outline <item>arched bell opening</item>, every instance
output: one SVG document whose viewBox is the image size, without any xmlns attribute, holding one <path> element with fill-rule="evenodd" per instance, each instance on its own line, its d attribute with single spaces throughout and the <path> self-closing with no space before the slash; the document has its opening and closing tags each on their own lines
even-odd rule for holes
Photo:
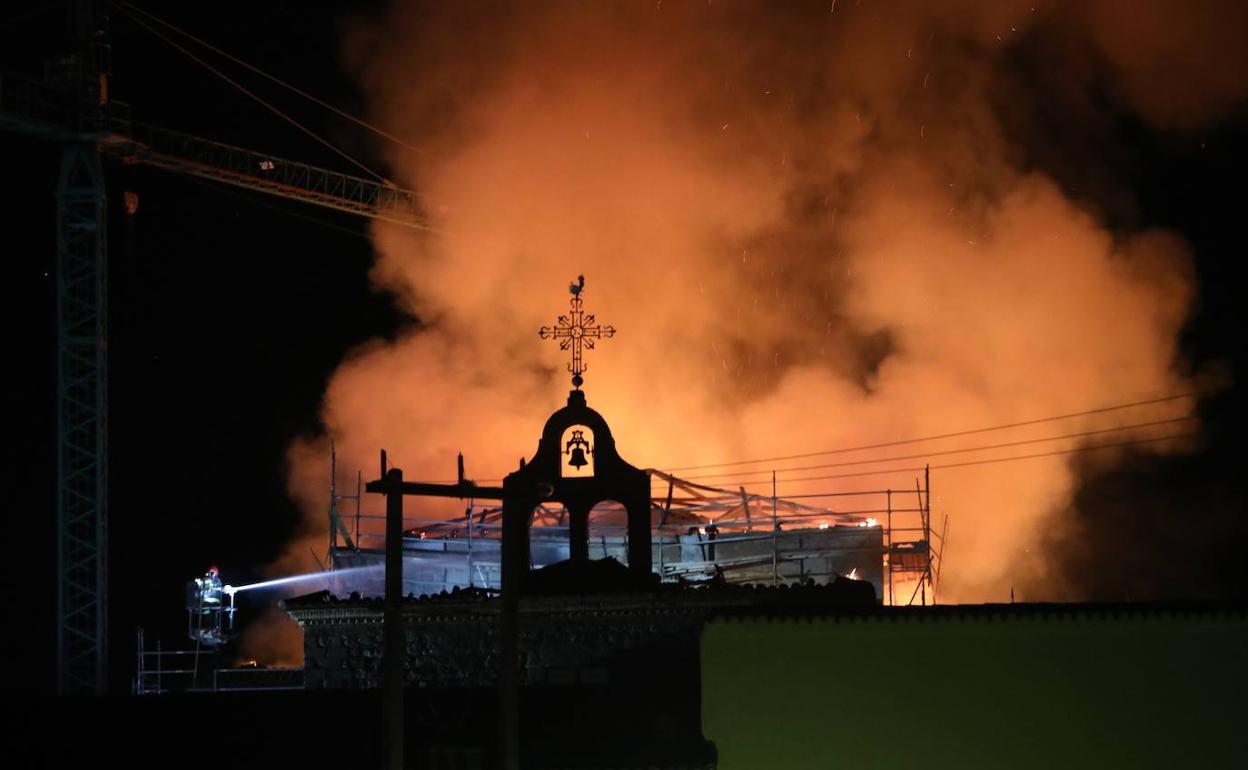
<svg viewBox="0 0 1248 770">
<path fill-rule="evenodd" d="M 638 577 L 651 575 L 652 560 L 650 480 L 648 474 L 624 461 L 619 455 L 609 427 L 599 414 L 587 406 L 584 392 L 576 389 L 569 393 L 567 405 L 553 413 L 546 423 L 535 455 L 504 479 L 503 530 L 504 593 L 509 585 L 520 591 L 524 574 L 540 563 L 529 529 L 535 522 L 556 539 L 572 563 L 616 555 Z M 590 554 L 590 511 L 594 511 L 594 555 Z M 533 508 L 550 508 L 550 514 L 533 516 Z"/>
<path fill-rule="evenodd" d="M 530 567 L 537 568 L 567 559 L 567 541 L 570 521 L 567 509 L 556 501 L 537 504 L 528 520 L 528 547 Z"/>
<path fill-rule="evenodd" d="M 588 558 L 593 559 L 613 558 L 623 564 L 628 565 L 628 512 L 622 502 L 614 500 L 603 500 L 592 507 L 588 515 Z"/>
<path fill-rule="evenodd" d="M 587 426 L 578 424 L 570 426 L 564 430 L 559 444 L 561 453 L 560 470 L 561 478 L 591 478 L 595 476 L 595 447 L 593 430 Z"/>
</svg>

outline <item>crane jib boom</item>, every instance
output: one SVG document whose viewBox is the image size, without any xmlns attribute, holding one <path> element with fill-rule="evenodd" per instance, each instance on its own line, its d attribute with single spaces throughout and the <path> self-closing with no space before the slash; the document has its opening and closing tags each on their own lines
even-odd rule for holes
<svg viewBox="0 0 1248 770">
<path fill-rule="evenodd" d="M 63 694 L 105 693 L 108 681 L 108 541 L 107 256 L 105 179 L 101 169 L 101 154 L 293 200 L 417 228 L 430 229 L 415 194 L 382 180 L 373 181 L 133 122 L 128 105 L 109 96 L 111 42 L 102 3 L 74 3 L 71 15 L 82 50 L 46 61 L 42 80 L 0 72 L 0 132 L 12 132 L 63 144 L 56 216 L 57 398 L 57 608 L 56 612 L 57 692 Z"/>
<path fill-rule="evenodd" d="M 413 192 L 385 183 L 377 182 L 156 127 L 134 124 L 130 133 L 105 135 L 99 142 L 100 151 L 128 163 L 140 163 L 285 198 L 426 230 L 429 226 L 422 214 L 417 197 Z"/>
<path fill-rule="evenodd" d="M 7 73 L 0 75 L 0 128 L 56 141 L 94 142 L 102 153 L 129 163 L 139 163 L 284 198 L 417 228 L 431 229 L 414 192 L 387 183 L 370 180 L 129 120 L 129 106 L 117 101 L 110 102 L 109 114 L 84 117 L 76 110 L 71 93 Z"/>
</svg>

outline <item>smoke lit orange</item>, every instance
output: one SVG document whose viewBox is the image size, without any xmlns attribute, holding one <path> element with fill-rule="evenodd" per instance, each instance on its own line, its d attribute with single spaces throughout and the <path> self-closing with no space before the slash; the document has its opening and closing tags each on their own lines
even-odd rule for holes
<svg viewBox="0 0 1248 770">
<path fill-rule="evenodd" d="M 1132 8 L 1137 37 L 1125 37 L 1111 3 L 1033 3 L 841 4 L 834 9 L 737 3 L 528 3 L 492 8 L 463 4 L 396 4 L 382 18 L 355 22 L 343 48 L 377 121 L 425 151 L 388 148 L 395 178 L 423 192 L 436 234 L 376 224 L 375 283 L 393 291 L 421 324 L 397 340 L 354 350 L 337 370 L 325 396 L 324 423 L 344 466 L 372 469 L 381 446 L 410 478 L 446 479 L 463 450 L 471 477 L 497 479 L 533 451 L 544 418 L 562 403 L 568 384 L 560 352 L 539 341 L 536 331 L 564 309 L 567 281 L 587 275 L 586 301 L 619 332 L 587 361 L 588 401 L 611 421 L 622 454 L 638 466 L 660 468 L 794 454 L 1011 422 L 1194 389 L 1175 348 L 1194 293 L 1189 254 L 1176 235 L 1153 229 L 1114 230 L 1055 180 L 1030 169 L 1006 120 L 1012 108 L 1006 56 L 1048 25 L 1103 58 L 1124 98 L 1146 119 L 1178 128 L 1197 124 L 1246 92 L 1243 74 L 1171 88 L 1173 71 L 1149 91 L 1150 57 L 1195 34 L 1229 48 L 1218 4 L 1166 27 L 1167 5 Z M 941 594 L 946 601 L 1002 600 L 1019 581 L 1049 580 L 1036 539 L 1060 525 L 1078 480 L 1068 455 L 933 472 L 933 512 L 957 523 Z M 292 444 L 290 488 L 307 513 L 306 539 L 324 547 L 327 437 Z M 1178 401 L 1014 431 L 1011 440 L 1124 425 L 1186 414 L 1192 403 Z M 864 485 L 844 479 L 781 483 L 780 495 Z M 277 570 L 306 566 L 307 542 L 299 542 Z M 913 491 L 913 473 L 869 482 Z M 453 511 L 422 501 L 420 513 L 439 518 Z M 1144 445 L 1142 451 L 1175 451 L 1181 440 Z M 936 451 L 968 444 L 946 441 L 921 446 Z M 1114 462 L 1120 451 L 1098 452 L 1093 462 Z M 1167 434 L 1159 427 L 1127 434 L 1147 438 Z M 1071 61 L 1071 78 L 1093 78 Z"/>
</svg>

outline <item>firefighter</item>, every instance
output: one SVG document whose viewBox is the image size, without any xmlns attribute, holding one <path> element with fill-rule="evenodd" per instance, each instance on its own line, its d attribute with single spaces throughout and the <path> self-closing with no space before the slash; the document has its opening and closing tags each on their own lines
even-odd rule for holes
<svg viewBox="0 0 1248 770">
<path fill-rule="evenodd" d="M 215 565 L 211 565 L 205 575 L 197 581 L 199 584 L 202 604 L 207 605 L 220 605 L 222 600 L 222 595 L 223 585 L 219 575 L 219 568 Z"/>
</svg>

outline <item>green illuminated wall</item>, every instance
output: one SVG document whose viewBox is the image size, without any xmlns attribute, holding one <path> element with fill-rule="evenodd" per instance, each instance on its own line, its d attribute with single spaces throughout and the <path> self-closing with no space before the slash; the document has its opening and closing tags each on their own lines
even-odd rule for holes
<svg viewBox="0 0 1248 770">
<path fill-rule="evenodd" d="M 702 642 L 703 734 L 718 746 L 721 770 L 765 768 L 1248 768 L 1248 616 L 1241 611 L 1175 613 L 1135 609 L 1101 612 L 1018 607 L 938 609 L 935 614 L 882 613 L 858 618 L 799 620 L 760 619 L 715 621 L 706 628 Z"/>
</svg>

